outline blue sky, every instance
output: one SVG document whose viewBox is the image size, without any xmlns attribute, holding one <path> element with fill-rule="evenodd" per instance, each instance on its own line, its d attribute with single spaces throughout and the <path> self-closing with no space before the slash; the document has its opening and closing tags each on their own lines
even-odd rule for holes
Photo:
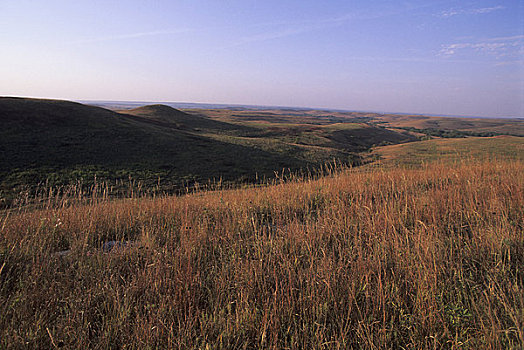
<svg viewBox="0 0 524 350">
<path fill-rule="evenodd" d="M 9 95 L 84 100 L 124 100 L 225 103 L 313 107 L 394 112 L 503 117 L 512 116 L 524 117 L 524 6 L 522 1 L 398 1 L 222 0 L 140 1 L 136 0 L 44 1 L 0 0 L 0 95 Z"/>
</svg>

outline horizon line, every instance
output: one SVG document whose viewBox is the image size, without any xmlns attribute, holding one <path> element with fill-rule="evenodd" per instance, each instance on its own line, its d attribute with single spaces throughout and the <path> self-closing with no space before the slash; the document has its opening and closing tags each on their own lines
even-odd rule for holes
<svg viewBox="0 0 524 350">
<path fill-rule="evenodd" d="M 221 108 L 226 109 L 230 107 L 235 108 L 242 107 L 240 108 L 288 109 L 317 111 L 346 112 L 371 113 L 401 115 L 426 116 L 432 117 L 469 118 L 494 119 L 524 119 L 524 115 L 520 116 L 482 116 L 455 114 L 449 114 L 410 112 L 398 112 L 379 110 L 350 109 L 346 108 L 299 106 L 273 105 L 255 104 L 232 103 L 216 102 L 198 102 L 176 101 L 168 101 L 164 100 L 158 101 L 136 100 L 129 100 L 73 99 L 50 97 L 41 97 L 14 95 L 0 95 L 0 98 L 24 98 L 43 99 L 63 101 L 69 101 L 86 104 L 101 103 L 139 104 L 143 106 L 151 104 L 176 104 L 195 105 L 196 109 L 207 109 L 203 107 L 199 108 L 198 105 L 203 105 L 216 106 L 216 108 Z M 186 107 L 177 107 L 181 109 Z"/>
<path fill-rule="evenodd" d="M 415 116 L 445 117 L 466 118 L 499 119 L 524 119 L 524 116 L 505 116 L 501 117 L 493 116 L 477 116 L 473 115 L 451 114 L 405 112 L 399 112 L 375 110 L 370 110 L 350 109 L 344 108 L 300 106 L 276 105 L 250 104 L 215 102 L 198 102 L 176 101 L 161 101 L 117 100 L 101 100 L 80 99 L 72 101 L 81 102 L 111 102 L 135 104 L 177 104 L 221 106 L 216 108 L 240 107 L 247 108 L 260 108 L 269 109 L 273 108 L 284 109 L 308 110 L 312 111 L 316 110 L 321 111 L 344 112 L 374 113 L 381 114 L 414 115 Z"/>
</svg>

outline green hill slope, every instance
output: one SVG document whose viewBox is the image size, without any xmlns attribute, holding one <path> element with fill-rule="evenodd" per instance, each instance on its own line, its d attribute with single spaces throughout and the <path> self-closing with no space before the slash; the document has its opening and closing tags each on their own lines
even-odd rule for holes
<svg viewBox="0 0 524 350">
<path fill-rule="evenodd" d="M 305 154 L 253 144 L 242 139 L 222 134 L 227 132 L 234 133 L 247 128 L 198 116 L 190 115 L 166 106 L 149 106 L 129 111 L 124 114 L 96 107 L 65 101 L 12 98 L 0 98 L 0 189 L 4 194 L 25 185 L 33 185 L 47 181 L 52 185 L 66 184 L 81 179 L 88 182 L 93 180 L 95 175 L 102 180 L 126 179 L 130 177 L 155 185 L 160 177 L 165 189 L 177 188 L 189 182 L 221 178 L 230 181 L 253 179 L 257 176 L 271 176 L 275 170 L 286 168 L 296 169 L 315 166 L 317 159 L 309 159 Z"/>
<path fill-rule="evenodd" d="M 369 150 L 372 146 L 413 141 L 418 139 L 403 130 L 399 132 L 357 121 L 345 122 L 338 118 L 332 120 L 320 114 L 303 116 L 292 114 L 283 110 L 259 115 L 253 111 L 194 111 L 188 113 L 163 105 L 152 105 L 126 110 L 117 111 L 66 101 L 0 97 L 0 197 L 45 182 L 52 186 L 68 184 L 80 180 L 91 185 L 96 177 L 100 181 L 112 181 L 134 179 L 149 185 L 158 185 L 159 179 L 163 189 L 171 191 L 196 181 L 203 182 L 214 179 L 236 182 L 274 176 L 274 172 L 285 168 L 294 171 L 307 168 L 314 169 L 334 159 L 343 163 L 359 162 L 361 152 Z M 229 116 L 235 112 L 235 119 Z"/>
<path fill-rule="evenodd" d="M 473 137 L 454 139 L 436 139 L 428 140 L 406 144 L 393 145 L 376 148 L 373 153 L 380 161 L 380 165 L 393 167 L 402 166 L 417 166 L 435 161 L 452 162 L 468 159 L 487 160 L 491 159 L 514 160 L 524 161 L 524 138 L 511 136 L 497 136 L 495 137 Z"/>
<path fill-rule="evenodd" d="M 165 105 L 157 104 L 155 105 L 148 105 L 128 110 L 118 111 L 122 114 L 139 117 L 151 122 L 167 127 L 172 127 L 185 130 L 194 130 L 198 131 L 203 130 L 235 130 L 239 128 L 239 126 L 228 123 L 213 120 L 199 115 L 189 114 Z"/>
<path fill-rule="evenodd" d="M 403 115 L 388 114 L 372 116 L 372 122 L 389 127 L 414 129 L 420 131 L 458 131 L 475 134 L 489 133 L 498 134 L 506 134 L 516 136 L 524 136 L 524 119 L 512 118 L 467 118 L 445 117 L 424 116 L 412 115 Z"/>
</svg>

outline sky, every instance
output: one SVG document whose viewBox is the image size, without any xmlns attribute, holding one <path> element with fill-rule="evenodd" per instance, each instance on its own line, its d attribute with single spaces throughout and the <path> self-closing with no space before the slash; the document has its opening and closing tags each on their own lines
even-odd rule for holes
<svg viewBox="0 0 524 350">
<path fill-rule="evenodd" d="M 21 96 L 78 100 L 98 100 L 217 103 L 303 107 L 388 112 L 497 117 L 524 117 L 524 0 L 433 1 L 352 0 L 125 0 L 62 0 L 0 0 L 0 96 Z"/>
</svg>

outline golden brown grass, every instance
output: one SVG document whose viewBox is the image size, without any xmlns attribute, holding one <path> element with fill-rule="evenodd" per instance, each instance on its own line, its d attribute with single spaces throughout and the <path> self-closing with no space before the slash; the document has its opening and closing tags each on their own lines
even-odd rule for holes
<svg viewBox="0 0 524 350">
<path fill-rule="evenodd" d="M 0 343 L 2 348 L 193 348 L 348 349 L 427 348 L 436 349 L 521 348 L 523 344 L 524 296 L 524 163 L 512 161 L 491 161 L 449 165 L 439 163 L 418 169 L 356 169 L 312 181 L 297 181 L 265 187 L 192 194 L 184 197 L 140 198 L 121 200 L 94 200 L 90 205 L 68 204 L 37 210 L 6 211 L 0 218 Z M 99 249 L 104 240 L 130 240 L 133 244 L 106 254 Z M 71 255 L 61 256 L 54 253 L 71 248 Z"/>
</svg>

